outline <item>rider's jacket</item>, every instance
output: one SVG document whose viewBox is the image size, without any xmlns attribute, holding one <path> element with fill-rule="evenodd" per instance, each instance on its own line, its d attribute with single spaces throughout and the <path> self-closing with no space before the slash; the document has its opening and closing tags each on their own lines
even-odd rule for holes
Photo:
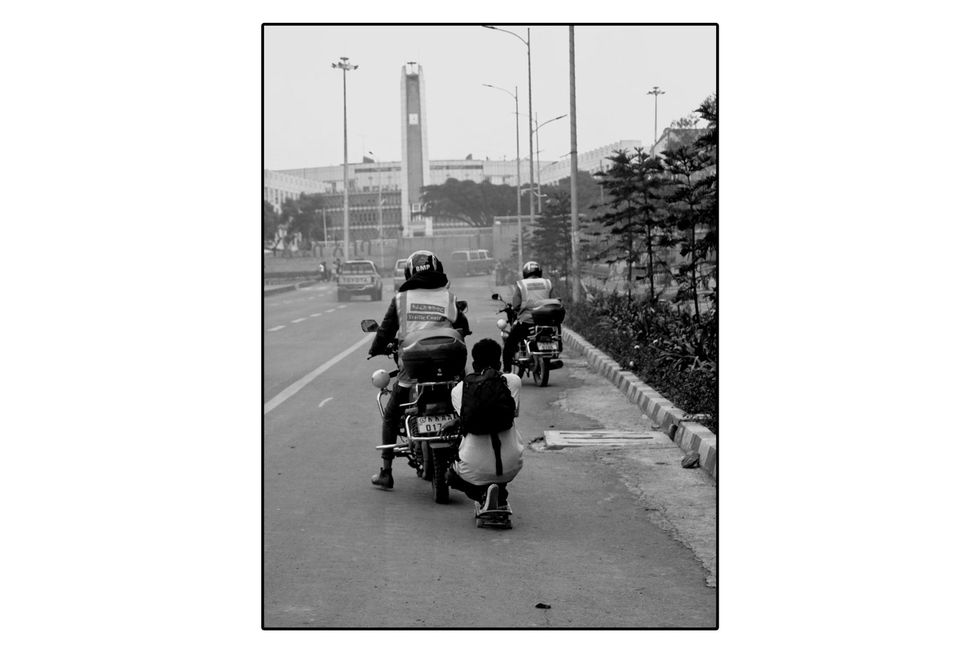
<svg viewBox="0 0 980 653">
<path fill-rule="evenodd" d="M 421 329 L 444 326 L 449 327 L 457 320 L 457 311 L 454 294 L 444 288 L 432 289 L 419 288 L 398 292 L 395 299 L 399 325 L 396 337 L 399 341 L 411 333 Z"/>
<path fill-rule="evenodd" d="M 468 321 L 463 313 L 457 310 L 454 294 L 448 290 L 448 278 L 442 273 L 427 271 L 413 276 L 403 284 L 389 305 L 369 350 L 369 357 L 388 353 L 387 346 L 402 339 L 409 333 L 424 328 L 451 326 L 463 332 L 468 332 Z M 408 382 L 399 373 L 399 384 Z"/>
<path fill-rule="evenodd" d="M 521 322 L 531 322 L 531 309 L 550 302 L 547 300 L 555 298 L 552 282 L 548 279 L 532 277 L 530 278 L 517 280 L 515 293 L 513 299 L 513 304 L 518 313 L 517 320 Z"/>
</svg>

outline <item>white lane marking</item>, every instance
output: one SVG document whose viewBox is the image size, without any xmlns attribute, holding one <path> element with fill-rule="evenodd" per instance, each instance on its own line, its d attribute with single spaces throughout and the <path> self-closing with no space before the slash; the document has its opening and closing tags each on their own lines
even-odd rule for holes
<svg viewBox="0 0 980 653">
<path fill-rule="evenodd" d="M 334 397 L 329 397 L 320 402 L 320 403 L 318 406 L 318 408 L 323 406 L 326 403 L 332 400 L 333 398 Z"/>
<path fill-rule="evenodd" d="M 326 311 L 324 312 L 327 313 L 331 313 L 335 311 L 337 309 L 333 309 L 333 308 Z"/>
<path fill-rule="evenodd" d="M 374 333 L 370 333 L 350 347 L 332 358 L 320 366 L 286 388 L 270 400 L 264 406 L 264 414 L 267 414 L 279 405 L 297 393 L 304 387 L 325 371 L 362 346 L 374 337 Z"/>
<path fill-rule="evenodd" d="M 303 321 L 307 319 L 308 318 L 302 317 L 291 321 L 293 324 L 298 323 Z"/>
<path fill-rule="evenodd" d="M 322 315 L 322 313 L 313 313 L 315 314 L 311 314 L 310 317 L 318 317 Z"/>
<path fill-rule="evenodd" d="M 267 330 L 271 332 L 277 331 L 284 328 L 286 326 L 284 325 L 280 325 L 269 329 Z"/>
<path fill-rule="evenodd" d="M 336 308 L 341 309 L 348 307 L 347 306 L 347 305 L 341 305 Z"/>
</svg>

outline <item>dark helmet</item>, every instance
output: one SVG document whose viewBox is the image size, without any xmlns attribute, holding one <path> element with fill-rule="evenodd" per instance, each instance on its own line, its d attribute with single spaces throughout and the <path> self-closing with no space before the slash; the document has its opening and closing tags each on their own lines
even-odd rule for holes
<svg viewBox="0 0 980 653">
<path fill-rule="evenodd" d="M 542 275 L 542 270 L 540 265 L 535 261 L 529 261 L 522 267 L 522 274 L 525 279 L 532 276 L 540 278 Z"/>
<path fill-rule="evenodd" d="M 443 266 L 441 262 L 432 252 L 425 250 L 420 250 L 413 253 L 409 256 L 408 264 L 404 267 L 404 273 L 406 280 L 415 274 L 420 272 L 433 271 L 443 273 Z"/>
</svg>

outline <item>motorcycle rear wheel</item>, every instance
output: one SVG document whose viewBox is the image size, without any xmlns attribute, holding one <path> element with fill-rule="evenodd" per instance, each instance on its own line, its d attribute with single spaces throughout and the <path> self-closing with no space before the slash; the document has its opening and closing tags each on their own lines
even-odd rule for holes
<svg viewBox="0 0 980 653">
<path fill-rule="evenodd" d="M 422 454 L 422 466 L 418 476 L 421 476 L 424 481 L 432 481 L 432 457 L 433 451 L 428 442 L 424 442 L 421 444 Z"/>
<path fill-rule="evenodd" d="M 433 462 L 433 475 L 431 479 L 433 494 L 433 498 L 436 503 L 443 504 L 449 503 L 449 488 L 446 474 L 448 470 L 450 460 L 447 453 L 449 449 L 430 450 L 430 457 Z"/>
<path fill-rule="evenodd" d="M 532 368 L 532 374 L 535 382 L 538 386 L 543 387 L 547 386 L 549 381 L 550 371 L 549 361 L 540 356 L 536 356 Z"/>
</svg>

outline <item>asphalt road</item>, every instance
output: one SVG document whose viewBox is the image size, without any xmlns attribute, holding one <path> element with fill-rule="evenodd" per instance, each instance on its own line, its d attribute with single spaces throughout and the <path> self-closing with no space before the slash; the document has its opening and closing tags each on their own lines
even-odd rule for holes
<svg viewBox="0 0 980 653">
<path fill-rule="evenodd" d="M 527 449 L 524 470 L 510 486 L 515 515 L 513 530 L 496 531 L 474 527 L 471 501 L 453 490 L 451 505 L 434 504 L 430 489 L 402 459 L 395 459 L 395 490 L 385 492 L 370 485 L 369 478 L 379 467 L 380 418 L 369 376 L 374 369 L 393 366 L 388 358 L 365 359 L 369 343 L 359 328 L 360 319 L 380 319 L 391 297 L 389 278 L 382 303 L 359 297 L 339 305 L 333 284 L 314 286 L 264 299 L 263 624 L 266 628 L 559 627 L 715 627 L 716 594 L 691 551 L 650 520 L 644 507 L 627 488 L 614 465 L 597 463 L 595 452 L 556 452 Z M 555 400 L 576 381 L 557 369 L 547 389 L 525 380 L 517 426 L 529 442 L 548 428 L 595 428 L 587 398 L 573 408 Z M 490 276 L 456 280 L 452 288 L 470 303 L 471 345 L 479 338 L 498 336 Z"/>
</svg>

